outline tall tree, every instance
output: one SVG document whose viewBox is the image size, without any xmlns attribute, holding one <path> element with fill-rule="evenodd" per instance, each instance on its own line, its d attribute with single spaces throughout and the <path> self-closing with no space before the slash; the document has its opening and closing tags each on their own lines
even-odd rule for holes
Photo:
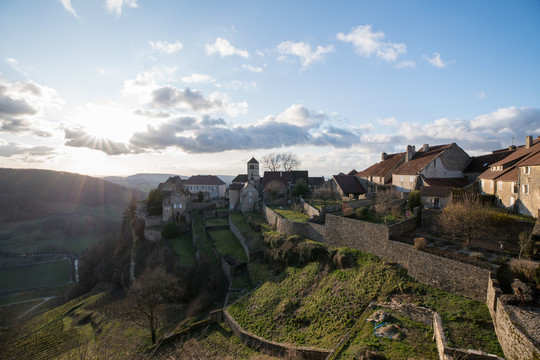
<svg viewBox="0 0 540 360">
<path fill-rule="evenodd" d="M 162 316 L 161 307 L 167 300 L 173 298 L 178 291 L 176 280 L 173 276 L 165 272 L 164 267 L 157 267 L 153 269 L 145 271 L 133 284 L 130 289 L 129 294 L 131 300 L 130 313 L 130 317 L 133 322 L 142 327 L 148 328 L 151 334 L 152 344 L 156 344 L 156 332 L 162 320 Z"/>
<path fill-rule="evenodd" d="M 148 214 L 151 216 L 161 215 L 162 213 L 162 207 L 163 197 L 159 189 L 157 188 L 150 190 L 150 191 L 147 198 L 147 206 Z"/>
<path fill-rule="evenodd" d="M 300 161 L 297 156 L 297 155 L 291 152 L 281 153 L 281 166 L 284 171 L 290 171 L 295 169 L 299 167 L 300 165 Z"/>
<path fill-rule="evenodd" d="M 270 171 L 277 171 L 280 169 L 281 165 L 281 154 L 277 153 L 271 153 L 267 154 L 263 157 L 262 162 L 263 166 L 266 168 Z"/>
</svg>

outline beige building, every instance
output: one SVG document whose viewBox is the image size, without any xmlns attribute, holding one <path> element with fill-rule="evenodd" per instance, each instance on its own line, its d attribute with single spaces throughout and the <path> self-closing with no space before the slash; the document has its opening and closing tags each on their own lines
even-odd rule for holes
<svg viewBox="0 0 540 360">
<path fill-rule="evenodd" d="M 391 187 L 392 183 L 392 172 L 405 162 L 405 157 L 406 153 L 387 154 L 384 151 L 381 156 L 381 161 L 358 173 L 354 174 L 360 181 L 368 193 L 376 192 L 380 189 Z"/>
<path fill-rule="evenodd" d="M 248 182 L 242 184 L 231 184 L 228 191 L 229 193 L 229 209 L 232 211 L 250 212 L 258 209 L 259 192 L 257 191 L 255 187 Z"/>
<path fill-rule="evenodd" d="M 195 175 L 197 176 L 192 176 L 184 182 L 184 187 L 192 196 L 195 200 L 199 194 L 201 191 L 205 200 L 213 200 L 223 198 L 225 197 L 226 188 L 226 184 L 220 179 L 216 176 L 212 175 Z"/>
<path fill-rule="evenodd" d="M 528 157 L 519 163 L 517 164 L 518 174 L 518 182 L 519 186 L 516 186 L 519 195 L 518 208 L 519 213 L 536 217 L 540 217 L 540 149 L 538 149 Z"/>
<path fill-rule="evenodd" d="M 448 178 L 464 178 L 463 171 L 470 162 L 470 158 L 467 153 L 456 144 L 452 143 L 447 145 L 430 146 L 426 143 L 417 153 L 414 146 L 409 145 L 405 154 L 405 160 L 392 174 L 392 184 L 395 189 L 399 191 L 407 192 L 420 189 L 424 178 L 437 178 L 441 179 Z"/>
<path fill-rule="evenodd" d="M 173 221 L 180 221 L 183 216 L 187 208 L 187 204 L 189 203 L 190 197 L 188 193 L 185 189 L 183 180 L 178 176 L 169 178 L 165 183 L 159 184 L 158 188 L 163 196 L 162 207 L 162 221 L 166 222 Z"/>
</svg>

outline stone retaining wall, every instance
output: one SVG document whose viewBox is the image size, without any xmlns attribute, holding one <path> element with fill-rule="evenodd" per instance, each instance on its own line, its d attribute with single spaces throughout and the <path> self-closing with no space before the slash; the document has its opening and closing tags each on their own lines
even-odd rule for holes
<svg viewBox="0 0 540 360">
<path fill-rule="evenodd" d="M 150 229 L 148 227 L 144 229 L 144 238 L 150 241 L 157 242 L 161 240 L 162 239 L 161 230 Z"/>
<path fill-rule="evenodd" d="M 296 222 L 283 218 L 278 214 L 264 204 L 262 207 L 263 215 L 266 220 L 276 231 L 288 235 L 286 236 L 298 235 L 320 242 L 324 242 L 326 234 L 326 227 L 323 225 L 307 222 Z"/>
<path fill-rule="evenodd" d="M 497 280 L 493 276 L 489 278 L 487 296 L 487 304 L 490 311 L 496 333 L 500 344 L 506 357 L 510 360 L 531 359 L 540 359 L 540 344 L 529 336 L 514 316 L 513 313 L 521 310 L 512 305 L 504 304 L 500 299 L 502 292 Z"/>
<path fill-rule="evenodd" d="M 233 332 L 240 340 L 243 343 L 251 348 L 270 355 L 278 357 L 284 357 L 287 355 L 295 355 L 302 359 L 311 360 L 324 360 L 333 350 L 310 347 L 298 347 L 288 344 L 279 343 L 262 338 L 243 329 L 225 309 L 222 313 L 224 322 L 230 327 Z"/>
<path fill-rule="evenodd" d="M 145 226 L 147 227 L 154 226 L 158 226 L 162 225 L 162 221 L 161 216 L 147 216 L 144 218 L 145 222 Z"/>
</svg>

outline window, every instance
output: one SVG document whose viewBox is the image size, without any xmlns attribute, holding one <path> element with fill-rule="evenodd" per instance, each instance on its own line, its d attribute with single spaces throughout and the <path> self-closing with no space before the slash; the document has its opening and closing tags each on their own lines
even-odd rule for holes
<svg viewBox="0 0 540 360">
<path fill-rule="evenodd" d="M 490 181 L 490 188 L 493 189 L 493 185 L 494 181 Z"/>
<path fill-rule="evenodd" d="M 254 165 L 250 165 L 250 169 L 254 169 Z"/>
<path fill-rule="evenodd" d="M 523 184 L 522 187 L 522 191 L 524 194 L 528 194 L 529 192 L 529 185 L 527 184 Z"/>
<path fill-rule="evenodd" d="M 530 173 L 530 166 L 526 166 L 523 168 L 523 172 L 525 175 L 529 175 Z"/>
<path fill-rule="evenodd" d="M 400 176 L 400 182 L 404 183 L 403 182 L 404 180 L 404 176 Z"/>
<path fill-rule="evenodd" d="M 409 182 L 412 183 L 414 182 L 414 176 L 410 176 L 409 178 Z"/>
<path fill-rule="evenodd" d="M 502 181 L 498 181 L 498 191 L 502 191 Z"/>
<path fill-rule="evenodd" d="M 513 182 L 511 186 L 511 193 L 513 194 L 517 193 L 518 189 L 517 184 L 516 182 Z"/>
</svg>

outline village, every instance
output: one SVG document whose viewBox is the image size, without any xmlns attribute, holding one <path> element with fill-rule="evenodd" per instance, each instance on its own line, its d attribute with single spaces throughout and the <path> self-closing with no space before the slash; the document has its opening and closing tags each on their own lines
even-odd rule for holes
<svg viewBox="0 0 540 360">
<path fill-rule="evenodd" d="M 407 146 L 404 152 L 392 154 L 381 153 L 381 161 L 359 172 L 354 170 L 338 174 L 327 180 L 322 177 L 310 177 L 308 171 L 289 167 L 278 172 L 280 155 L 294 158 L 294 154 L 269 154 L 274 162 L 262 161 L 271 171 L 265 171 L 261 177 L 261 163 L 253 157 L 246 163 L 246 173 L 237 175 L 229 185 L 214 175 L 195 175 L 183 181 L 179 176 L 170 178 L 155 189 L 161 196 L 161 211 L 150 214 L 148 202 L 139 202 L 137 215 L 145 221 L 144 237 L 159 242 L 168 236 L 163 232 L 168 223 L 192 232 L 192 242 L 198 260 L 205 247 L 201 239 L 207 237 L 229 283 L 229 290 L 223 308 L 214 318 L 224 319 L 240 338 L 248 338 L 259 347 L 273 347 L 239 326 L 225 309 L 246 293 L 238 283 L 238 277 L 247 276 L 247 263 L 260 259 L 262 246 L 248 231 L 240 229 L 234 214 L 243 213 L 250 223 L 259 216 L 277 232 L 292 237 L 301 237 L 320 243 L 364 251 L 401 266 L 417 281 L 485 303 L 489 308 L 497 336 L 506 357 L 510 359 L 533 358 L 539 351 L 540 332 L 537 326 L 540 321 L 538 287 L 534 289 L 534 275 L 538 262 L 533 261 L 538 253 L 540 227 L 536 219 L 540 213 L 540 140 L 527 135 L 524 145 L 514 146 L 471 158 L 457 143 L 432 146 L 425 144 L 417 150 L 414 145 Z M 496 220 L 489 223 L 476 216 L 477 209 L 465 207 L 463 215 L 448 226 L 441 219 L 447 210 L 473 199 L 487 209 L 483 215 Z M 479 359 L 493 359 L 493 355 L 455 349 L 446 345 L 445 340 L 437 339 L 439 354 L 452 353 L 456 356 L 475 356 Z M 233 232 L 232 242 L 240 243 L 240 255 L 225 254 L 223 229 Z M 512 268 L 513 274 L 499 283 L 503 269 Z M 460 232 L 459 226 L 472 223 L 474 229 Z M 310 351 L 306 350 L 306 358 L 325 358 Z M 511 265 L 515 256 L 521 265 Z M 529 273 L 528 278 L 516 275 Z M 531 268 L 518 270 L 519 266 Z"/>
</svg>

